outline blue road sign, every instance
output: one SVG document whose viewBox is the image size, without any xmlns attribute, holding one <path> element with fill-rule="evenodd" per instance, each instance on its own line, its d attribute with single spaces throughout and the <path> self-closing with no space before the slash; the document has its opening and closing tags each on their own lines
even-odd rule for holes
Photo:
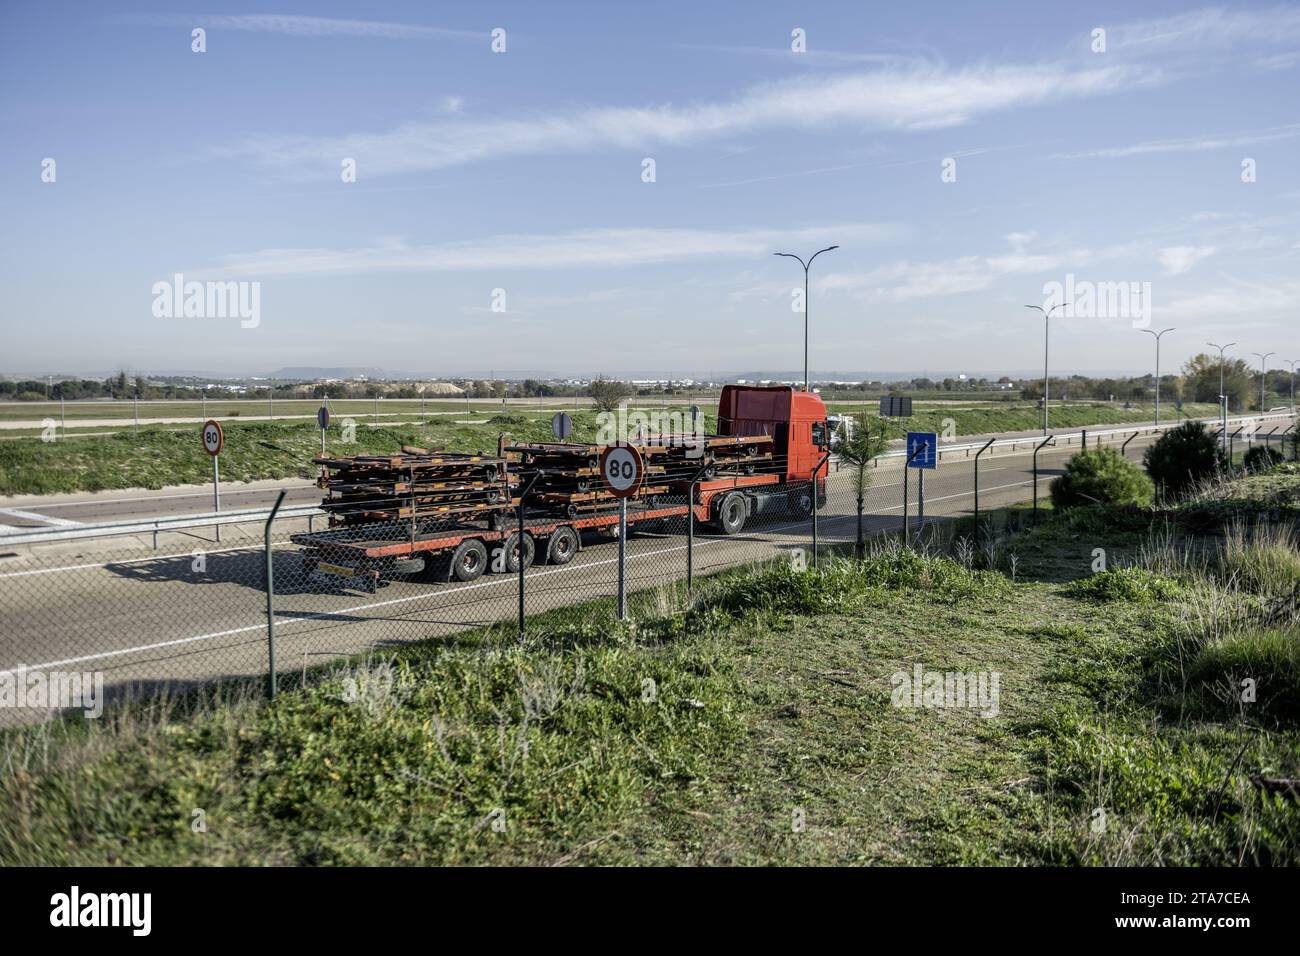
<svg viewBox="0 0 1300 956">
<path fill-rule="evenodd" d="M 937 433 L 908 432 L 907 437 L 907 455 L 911 459 L 909 467 L 927 469 L 935 469 L 937 465 Z"/>
</svg>

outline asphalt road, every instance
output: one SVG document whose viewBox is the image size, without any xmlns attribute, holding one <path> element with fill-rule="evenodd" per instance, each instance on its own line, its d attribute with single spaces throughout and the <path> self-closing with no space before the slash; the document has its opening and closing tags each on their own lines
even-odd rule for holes
<svg viewBox="0 0 1300 956">
<path fill-rule="evenodd" d="M 265 673 L 267 659 L 263 550 L 252 539 L 215 544 L 191 539 L 159 553 L 123 545 L 116 551 L 73 553 L 64 548 L 40 548 L 0 558 L 0 669 L 102 670 L 110 687 L 179 683 Z M 476 625 L 513 619 L 517 612 L 517 577 L 492 573 L 470 584 L 398 580 L 371 595 L 304 572 L 297 548 L 286 540 L 274 545 L 278 666 L 297 669 L 337 657 L 455 632 Z M 589 537 L 586 548 L 568 566 L 536 566 L 527 573 L 526 601 L 529 613 L 600 597 L 614 599 L 617 577 L 617 544 Z M 780 518 L 749 526 L 733 538 L 703 531 L 696 539 L 695 567 L 698 574 L 810 546 L 810 522 Z M 686 544 L 680 528 L 668 535 L 634 534 L 628 540 L 628 590 L 636 591 L 685 577 Z M 952 456 L 927 476 L 926 518 L 932 521 L 971 512 L 973 459 Z M 980 460 L 981 508 L 988 509 L 1028 498 L 1033 488 L 1028 453 L 998 454 Z M 894 459 L 873 470 L 865 523 L 871 533 L 901 525 L 902 469 Z M 855 525 L 850 472 L 831 474 L 829 501 L 818 517 L 821 542 L 852 541 Z M 1046 449 L 1039 458 L 1044 480 L 1057 473 L 1073 449 Z M 1131 443 L 1128 454 L 1140 453 L 1144 439 Z M 15 718 L 16 711 L 0 712 L 0 724 Z M 916 484 L 910 487 L 914 512 Z"/>
</svg>

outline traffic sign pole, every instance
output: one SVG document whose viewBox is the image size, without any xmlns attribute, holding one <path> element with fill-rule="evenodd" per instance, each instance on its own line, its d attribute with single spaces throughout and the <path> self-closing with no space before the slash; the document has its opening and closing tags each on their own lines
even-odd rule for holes
<svg viewBox="0 0 1300 956">
<path fill-rule="evenodd" d="M 623 497 L 619 499 L 619 529 L 618 552 L 618 619 L 623 621 L 626 616 L 625 569 L 625 544 L 627 532 L 627 498 Z"/>
<path fill-rule="evenodd" d="M 220 512 L 219 481 L 219 466 L 218 464 L 219 456 L 212 455 L 213 471 L 214 512 Z M 218 523 L 215 527 L 216 542 L 220 544 L 221 538 L 220 526 Z"/>
<path fill-rule="evenodd" d="M 220 512 L 219 481 L 219 455 L 224 446 L 224 433 L 219 423 L 214 420 L 207 420 L 201 428 L 201 441 L 204 451 L 212 457 L 213 467 L 214 512 Z M 220 544 L 220 524 L 214 526 L 216 541 Z"/>
</svg>

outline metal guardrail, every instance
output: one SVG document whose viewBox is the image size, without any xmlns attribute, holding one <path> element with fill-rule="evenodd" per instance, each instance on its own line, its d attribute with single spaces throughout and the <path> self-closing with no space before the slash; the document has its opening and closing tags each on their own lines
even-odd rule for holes
<svg viewBox="0 0 1300 956">
<path fill-rule="evenodd" d="M 159 532 L 186 530 L 203 527 L 264 522 L 271 511 L 270 507 L 198 514 L 86 525 L 74 528 L 57 528 L 26 530 L 18 534 L 0 535 L 0 546 L 5 546 L 74 540 L 131 534 L 152 533 L 156 537 Z M 316 505 L 300 505 L 281 508 L 278 515 L 282 517 L 305 517 L 309 520 L 326 513 Z"/>
</svg>

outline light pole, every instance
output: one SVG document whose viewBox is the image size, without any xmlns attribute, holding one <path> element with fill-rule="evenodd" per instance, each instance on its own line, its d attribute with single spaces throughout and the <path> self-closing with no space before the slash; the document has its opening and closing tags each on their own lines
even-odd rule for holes
<svg viewBox="0 0 1300 956">
<path fill-rule="evenodd" d="M 1025 305 L 1026 308 L 1038 310 L 1044 315 L 1045 325 L 1044 354 L 1044 385 L 1043 408 L 1043 433 L 1045 437 L 1048 433 L 1049 423 L 1049 392 L 1048 363 L 1049 321 L 1052 314 L 1057 308 L 1066 308 L 1066 303 L 1052 305 L 1047 311 L 1037 305 Z"/>
<path fill-rule="evenodd" d="M 1160 421 L 1160 340 L 1164 334 L 1175 329 L 1171 327 L 1162 330 L 1158 333 L 1148 329 L 1140 329 L 1139 331 L 1145 332 L 1154 336 L 1156 343 L 1155 388 L 1155 424 L 1158 428 Z"/>
<path fill-rule="evenodd" d="M 1224 383 L 1225 355 L 1226 349 L 1238 343 L 1233 342 L 1223 345 L 1207 342 L 1210 346 L 1219 350 L 1220 354 L 1220 379 L 1219 400 L 1221 407 L 1221 443 L 1226 451 L 1228 441 L 1226 429 L 1227 425 L 1227 397 L 1224 391 Z"/>
<path fill-rule="evenodd" d="M 1290 367 L 1291 379 L 1291 413 L 1293 418 L 1296 414 L 1295 407 L 1295 373 L 1296 365 L 1300 364 L 1300 360 L 1287 360 L 1283 360 Z"/>
<path fill-rule="evenodd" d="M 804 305 L 805 325 L 804 348 L 804 370 L 805 392 L 810 391 L 809 385 L 808 362 L 808 315 L 809 309 L 808 286 L 808 279 L 810 266 L 817 256 L 824 252 L 831 251 L 837 249 L 839 245 L 834 245 L 817 251 L 805 262 L 797 255 L 779 252 L 773 255 L 794 258 L 803 266 L 805 273 L 805 290 Z"/>
<path fill-rule="evenodd" d="M 1260 409 L 1262 414 L 1265 410 L 1265 398 L 1266 370 L 1265 365 L 1267 358 L 1276 353 L 1274 352 L 1264 353 L 1252 352 L 1251 354 L 1261 359 L 1261 386 Z"/>
</svg>

